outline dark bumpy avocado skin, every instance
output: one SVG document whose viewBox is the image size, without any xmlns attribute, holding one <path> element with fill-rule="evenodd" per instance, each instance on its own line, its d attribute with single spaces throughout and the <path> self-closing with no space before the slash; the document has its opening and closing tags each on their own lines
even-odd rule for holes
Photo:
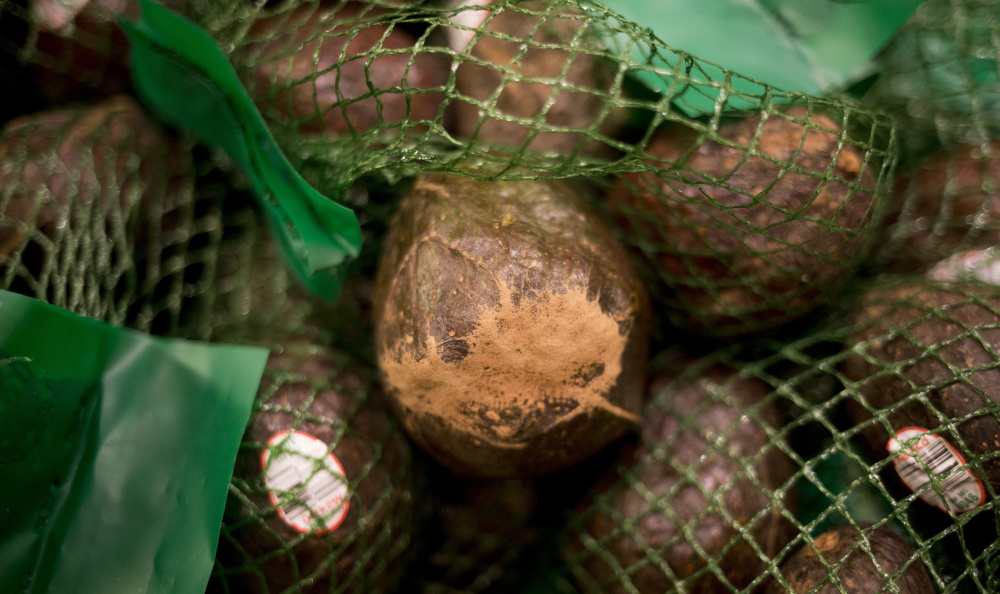
<svg viewBox="0 0 1000 594">
<path fill-rule="evenodd" d="M 412 527 L 408 522 L 414 501 L 410 452 L 402 434 L 384 410 L 380 396 L 371 390 L 370 373 L 342 352 L 295 343 L 274 349 L 258 393 L 258 400 L 236 461 L 234 486 L 239 495 L 231 491 L 218 558 L 230 587 L 249 592 L 280 592 L 303 583 L 303 592 L 354 591 L 379 592 L 391 589 L 398 577 L 399 557 L 409 542 Z M 304 432 L 330 445 L 349 482 L 349 508 L 341 525 L 328 532 L 302 534 L 285 523 L 276 511 L 262 478 L 261 456 L 265 444 L 275 434 L 292 429 Z M 285 378 L 276 385 L 274 377 Z"/>
<path fill-rule="evenodd" d="M 621 124 L 621 115 L 612 109 L 599 123 L 606 103 L 599 93 L 609 93 L 617 75 L 612 63 L 580 49 L 578 44 L 569 48 L 525 46 L 518 40 L 529 40 L 532 44 L 567 47 L 578 35 L 583 39 L 596 36 L 588 32 L 580 33 L 582 22 L 563 9 L 561 19 L 550 16 L 543 19 L 511 10 L 504 10 L 493 15 L 484 26 L 486 32 L 467 50 L 476 60 L 464 60 L 456 67 L 456 87 L 460 94 L 481 103 L 488 103 L 496 93 L 495 109 L 506 116 L 529 120 L 539 117 L 545 125 L 576 130 L 588 129 L 598 121 L 601 134 L 614 136 Z M 584 155 L 609 156 L 609 147 L 578 131 L 535 131 L 534 126 L 484 116 L 481 106 L 457 99 L 453 104 L 455 133 L 464 139 L 474 136 L 482 142 L 512 146 L 525 146 L 529 150 L 568 154 L 577 148 Z M 504 77 L 562 80 L 583 91 L 572 90 L 557 84 L 538 82 L 514 82 Z M 546 10 L 546 2 L 519 3 L 519 9 Z M 540 113 L 555 93 L 557 97 L 541 118 Z M 512 37 L 513 41 L 499 38 L 497 34 Z"/>
<path fill-rule="evenodd" d="M 265 117 L 273 120 L 275 115 L 300 121 L 299 131 L 309 134 L 347 135 L 364 133 L 379 125 L 399 127 L 401 123 L 435 119 L 444 93 L 413 92 L 444 86 L 449 74 L 449 59 L 442 53 L 412 53 L 417 38 L 397 25 L 390 30 L 387 24 L 369 24 L 352 33 L 356 20 L 375 18 L 381 10 L 353 1 L 332 14 L 327 7 L 307 4 L 292 12 L 258 20 L 251 29 L 250 42 L 238 48 L 233 60 L 253 64 L 253 83 L 250 87 L 251 93 Z M 365 54 L 377 47 L 384 54 L 374 58 Z M 406 93 L 393 89 L 411 89 Z"/>
<path fill-rule="evenodd" d="M 995 358 L 982 343 L 1000 351 L 1000 315 L 1000 294 L 986 286 L 935 283 L 915 279 L 872 288 L 863 297 L 855 316 L 857 329 L 850 339 L 852 344 L 876 340 L 865 348 L 874 363 L 854 354 L 845 361 L 844 371 L 848 378 L 861 383 L 860 390 L 869 406 L 875 409 L 894 408 L 885 418 L 895 432 L 907 427 L 919 427 L 938 434 L 967 457 L 967 453 L 982 456 L 1000 449 L 1000 421 L 986 410 L 987 399 L 1000 403 L 1000 369 L 995 367 L 956 375 L 947 365 L 963 370 L 995 363 Z M 881 422 L 868 422 L 863 435 L 872 452 L 880 459 L 887 455 L 886 448 L 890 436 Z M 976 477 L 987 480 L 996 488 L 1000 488 L 1000 458 L 980 461 L 986 475 Z M 958 443 L 950 430 L 937 430 L 942 424 L 939 413 L 952 420 L 972 414 L 977 415 L 954 426 L 963 443 Z M 848 410 L 858 424 L 869 420 L 871 414 L 855 400 L 848 399 Z M 901 406 L 896 404 L 924 387 L 938 385 L 925 396 L 933 410 L 916 399 Z M 898 372 L 875 377 L 878 372 L 904 362 Z M 913 340 L 901 334 L 905 330 Z"/>
<path fill-rule="evenodd" d="M 915 550 L 888 528 L 884 526 L 872 531 L 865 538 L 854 526 L 842 525 L 817 536 L 811 545 L 802 547 L 782 564 L 780 571 L 790 589 L 784 587 L 772 577 L 765 594 L 781 594 L 791 592 L 795 594 L 841 594 L 866 594 L 891 590 L 890 580 L 885 577 L 898 571 L 914 556 Z M 894 582 L 900 592 L 907 594 L 933 594 L 935 590 L 922 561 L 917 557 Z M 831 583 L 832 577 L 825 564 L 837 565 L 836 575 L 841 587 Z M 858 541 L 867 539 L 871 557 Z M 867 529 L 871 524 L 860 524 L 861 529 Z M 878 566 L 872 563 L 873 556 Z"/>
<path fill-rule="evenodd" d="M 78 0 L 72 8 L 65 7 L 66 3 L 59 0 L 29 0 L 28 4 L 37 12 L 31 24 L 32 32 L 30 45 L 24 50 L 23 60 L 30 75 L 45 101 L 51 105 L 61 105 L 73 102 L 91 100 L 126 92 L 130 89 L 130 59 L 128 38 L 118 23 L 119 16 L 135 22 L 141 13 L 139 0 Z M 173 11 L 184 13 L 188 0 L 158 0 L 160 4 Z"/>
<path fill-rule="evenodd" d="M 794 473 L 794 463 L 775 447 L 764 449 L 771 442 L 765 430 L 745 412 L 753 407 L 756 416 L 776 429 L 781 419 L 774 406 L 760 404 L 771 388 L 757 379 L 733 379 L 734 370 L 717 365 L 702 374 L 698 380 L 673 387 L 661 405 L 649 404 L 644 412 L 641 445 L 623 450 L 618 463 L 595 487 L 592 494 L 618 492 L 605 503 L 615 510 L 613 516 L 599 506 L 587 522 L 587 532 L 629 572 L 630 583 L 639 593 L 671 592 L 682 579 L 688 592 L 729 592 L 745 588 L 767 568 L 752 545 L 738 530 L 745 530 L 765 555 L 774 556 L 794 538 L 794 528 L 782 515 L 780 505 L 772 506 L 769 491 L 781 488 Z M 599 591 L 621 593 L 632 591 L 616 581 L 615 572 L 601 555 L 589 555 L 580 568 L 605 589 Z M 649 560 L 650 550 L 658 550 L 675 577 L 670 577 Z M 754 458 L 751 468 L 765 490 L 759 489 L 743 470 L 745 464 L 736 457 Z M 709 570 L 695 542 L 725 575 L 725 583 Z M 635 474 L 636 484 L 630 487 L 616 469 L 630 467 Z M 651 382 L 654 400 L 670 378 L 661 376 Z M 732 522 L 719 511 L 705 513 L 708 507 L 722 505 Z M 666 448 L 663 458 L 653 456 L 652 450 L 659 445 Z M 654 504 L 644 495 L 647 491 L 660 498 Z M 711 394 L 724 385 L 725 396 Z M 685 480 L 684 472 L 691 472 L 695 482 Z M 788 509 L 792 503 L 786 495 L 783 505 Z M 687 417 L 698 429 L 681 422 Z M 685 532 L 690 528 L 694 543 Z M 724 444 L 715 443 L 724 435 Z"/>
<path fill-rule="evenodd" d="M 834 132 L 805 127 L 775 114 L 762 124 L 760 115 L 721 125 L 718 134 L 738 148 L 713 141 L 699 142 L 699 131 L 680 125 L 666 127 L 654 136 L 645 152 L 659 160 L 649 164 L 665 168 L 660 176 L 650 173 L 631 173 L 621 176 L 608 198 L 609 206 L 622 212 L 619 218 L 628 236 L 644 240 L 633 243 L 666 285 L 658 292 L 670 307 L 669 318 L 690 333 L 729 335 L 763 331 L 791 321 L 828 301 L 832 289 L 853 274 L 868 239 L 875 182 L 874 167 L 858 147 L 839 141 L 839 125 L 825 115 L 813 114 L 810 122 Z M 752 144 L 763 156 L 750 156 L 744 148 Z M 839 180 L 858 183 L 863 191 L 854 191 Z M 787 160 L 808 173 L 788 171 Z M 805 111 L 795 108 L 789 114 L 804 119 Z"/>
<path fill-rule="evenodd" d="M 621 248 L 568 187 L 560 182 L 484 182 L 458 176 L 430 175 L 419 177 L 393 219 L 378 272 L 375 304 L 376 352 L 388 388 L 410 437 L 458 474 L 500 477 L 524 477 L 549 473 L 583 459 L 637 425 L 647 347 L 647 296 Z"/>
<path fill-rule="evenodd" d="M 95 229 L 103 230 L 108 245 L 97 250 L 114 251 L 114 225 L 137 225 L 137 241 L 141 244 L 161 213 L 146 213 L 145 209 L 154 203 L 167 212 L 172 202 L 170 197 L 193 182 L 194 170 L 190 155 L 129 97 L 118 95 L 91 106 L 76 106 L 50 110 L 9 121 L 0 132 L 0 265 L 15 251 L 25 250 L 22 256 L 32 275 L 44 267 L 44 260 L 59 257 L 58 250 L 48 241 L 90 230 L 88 235 L 93 241 L 102 236 Z"/>
<path fill-rule="evenodd" d="M 927 156 L 915 170 L 901 173 L 893 193 L 893 211 L 889 216 L 890 232 L 904 238 L 892 253 L 888 267 L 896 271 L 914 270 L 927 267 L 961 249 L 985 248 L 1000 245 L 1000 141 L 994 140 L 988 145 L 993 155 L 987 155 L 980 144 L 958 144 L 946 152 Z M 989 193 L 984 187 L 994 189 Z"/>
</svg>

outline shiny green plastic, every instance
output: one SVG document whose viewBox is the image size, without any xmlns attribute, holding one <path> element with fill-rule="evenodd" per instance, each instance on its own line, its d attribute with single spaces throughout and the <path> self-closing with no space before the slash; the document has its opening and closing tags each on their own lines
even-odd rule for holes
<svg viewBox="0 0 1000 594">
<path fill-rule="evenodd" d="M 171 593 L 204 592 L 213 565 L 225 501 L 237 451 L 267 357 L 267 350 L 157 338 L 92 320 L 24 296 L 0 290 L 0 486 L 0 593 Z"/>
<path fill-rule="evenodd" d="M 141 18 L 136 23 L 122 22 L 132 46 L 132 72 L 135 85 L 145 104 L 167 123 L 189 130 L 205 143 L 220 147 L 246 172 L 261 203 L 266 210 L 289 264 L 303 283 L 319 297 L 332 302 L 340 290 L 347 263 L 359 254 L 363 240 L 359 222 L 353 212 L 322 195 L 305 182 L 284 156 L 228 61 L 215 42 L 195 25 L 150 0 L 141 0 Z"/>
<path fill-rule="evenodd" d="M 622 16 L 650 28 L 653 34 L 672 48 L 694 55 L 717 66 L 706 65 L 700 70 L 685 71 L 684 58 L 659 47 L 654 53 L 649 46 L 632 45 L 632 60 L 671 72 L 685 72 L 683 77 L 665 76 L 661 70 L 634 70 L 635 76 L 655 90 L 668 93 L 679 83 L 691 89 L 681 88 L 673 103 L 691 117 L 714 112 L 721 100 L 723 111 L 753 108 L 757 106 L 739 98 L 740 93 L 762 97 L 765 89 L 754 81 L 788 91 L 819 95 L 844 87 L 875 70 L 871 59 L 883 47 L 923 0 L 894 0 L 890 2 L 838 2 L 831 0 L 709 0 L 700 3 L 687 0 L 602 0 L 604 4 Z M 748 78 L 729 78 L 724 69 Z"/>
</svg>

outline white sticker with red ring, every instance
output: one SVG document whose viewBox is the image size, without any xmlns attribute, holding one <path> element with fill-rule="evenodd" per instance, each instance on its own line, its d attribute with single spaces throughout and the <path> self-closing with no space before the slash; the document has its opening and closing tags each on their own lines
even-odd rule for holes
<svg viewBox="0 0 1000 594">
<path fill-rule="evenodd" d="M 966 468 L 954 473 L 949 471 L 966 463 L 962 455 L 946 440 L 919 427 L 907 427 L 896 432 L 894 437 L 889 439 L 886 447 L 889 452 L 899 454 L 893 460 L 894 468 L 902 481 L 911 491 L 916 491 L 930 481 L 929 473 L 938 476 L 951 472 L 938 483 L 950 508 L 957 513 L 967 512 L 986 503 L 986 493 L 983 484 Z M 920 493 L 920 498 L 944 511 L 948 511 L 938 492 L 932 487 Z"/>
<path fill-rule="evenodd" d="M 264 483 L 268 490 L 271 503 L 278 507 L 279 516 L 290 526 L 300 532 L 321 533 L 334 530 L 344 521 L 349 507 L 348 488 L 346 474 L 341 464 L 324 442 L 304 432 L 288 430 L 272 435 L 267 443 L 269 447 L 262 452 L 261 463 L 265 470 Z M 270 461 L 270 455 L 272 446 L 279 446 L 277 455 Z"/>
<path fill-rule="evenodd" d="M 980 250 L 970 250 L 955 254 L 939 262 L 929 269 L 926 275 L 928 280 L 943 282 L 966 281 L 976 280 L 993 285 L 1000 285 L 1000 251 L 994 248 Z"/>
</svg>

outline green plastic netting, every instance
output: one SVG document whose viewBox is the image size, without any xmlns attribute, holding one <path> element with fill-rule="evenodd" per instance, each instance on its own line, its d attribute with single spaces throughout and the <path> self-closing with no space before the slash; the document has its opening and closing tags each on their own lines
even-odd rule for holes
<svg viewBox="0 0 1000 594">
<path fill-rule="evenodd" d="M 798 96 L 759 85 L 761 94 L 723 93 L 713 115 L 693 120 L 670 108 L 670 101 L 732 83 L 706 81 L 705 67 L 695 58 L 677 52 L 672 71 L 659 73 L 673 82 L 672 93 L 655 97 L 624 73 L 651 68 L 629 58 L 633 46 L 651 43 L 640 30 L 596 5 L 561 2 L 498 4 L 477 30 L 464 31 L 449 20 L 475 11 L 398 7 L 281 4 L 260 12 L 236 5 L 228 13 L 207 15 L 203 23 L 223 45 L 278 138 L 307 179 L 320 187 L 340 187 L 372 171 L 391 181 L 414 173 L 442 171 L 496 179 L 588 177 L 608 196 L 604 203 L 620 221 L 619 232 L 644 262 L 644 272 L 672 322 L 694 333 L 739 334 L 773 328 L 828 303 L 838 286 L 854 272 L 869 248 L 894 156 L 889 119 L 849 102 Z M 649 44 L 647 53 L 668 54 L 667 48 Z M 616 182 L 616 191 L 601 188 Z"/>
<path fill-rule="evenodd" d="M 871 285 L 823 329 L 797 339 L 760 345 L 762 352 L 733 347 L 696 360 L 665 354 L 659 360 L 640 440 L 628 444 L 570 515 L 563 545 L 567 591 L 604 592 L 688 591 L 903 592 L 992 592 L 998 587 L 996 488 L 991 470 L 997 455 L 992 428 L 1000 428 L 991 394 L 997 384 L 982 378 L 996 373 L 996 290 L 983 285 L 939 285 L 938 291 L 921 279 L 894 279 Z M 870 537 L 877 527 L 902 537 L 891 547 L 880 540 L 849 542 L 844 536 L 862 533 Z M 907 444 L 929 434 L 928 443 L 889 454 L 890 435 Z M 820 536 L 839 526 L 840 539 Z M 962 457 L 952 456 L 942 438 Z M 841 562 L 855 548 L 855 559 Z"/>
<path fill-rule="evenodd" d="M 878 59 L 883 72 L 866 99 L 890 111 L 899 122 L 901 145 L 901 164 L 888 210 L 892 228 L 880 259 L 883 266 L 898 270 L 911 270 L 929 265 L 952 253 L 996 245 L 997 236 L 997 147 L 994 139 L 1000 131 L 1000 79 L 997 72 L 998 44 L 996 32 L 1000 29 L 1000 8 L 993 2 L 931 0 L 924 2 Z"/>
<path fill-rule="evenodd" d="M 287 591 L 307 583 L 314 591 L 361 592 L 387 592 L 399 584 L 418 513 L 409 445 L 385 409 L 369 369 L 344 353 L 292 339 L 279 339 L 273 349 L 237 461 L 210 591 L 256 592 Z"/>
<path fill-rule="evenodd" d="M 858 270 L 919 269 L 959 250 L 996 244 L 991 110 L 997 90 L 997 6 L 973 0 L 928 1 L 880 58 L 885 73 L 863 103 L 845 96 L 808 97 L 744 80 L 756 93 L 733 91 L 734 72 L 709 82 L 713 66 L 662 43 L 594 1 L 498 2 L 483 12 L 431 2 L 170 2 L 209 32 L 226 52 L 289 158 L 311 184 L 359 212 L 367 244 L 337 305 L 320 306 L 293 285 L 258 209 L 225 158 L 155 124 L 127 94 L 123 45 L 109 18 L 131 3 L 92 0 L 68 27 L 34 11 L 43 2 L 0 3 L 0 82 L 23 90 L 0 101 L 0 285 L 100 319 L 160 334 L 274 346 L 234 480 L 211 589 L 218 591 L 309 591 L 542 592 L 781 591 L 796 579 L 794 591 L 875 592 L 892 576 L 884 591 L 994 592 L 1000 590 L 996 457 L 1000 305 L 994 289 L 982 284 L 926 285 L 856 276 Z M 482 179 L 573 178 L 632 252 L 657 306 L 657 357 L 642 434 L 565 473 L 529 484 L 460 482 L 413 452 L 385 413 L 372 383 L 369 310 L 380 238 L 397 199 L 416 174 L 454 172 Z M 722 88 L 714 113 L 692 119 L 671 103 Z M 345 468 L 349 506 L 323 506 L 342 486 L 328 464 L 330 451 Z M 671 91 L 657 96 L 627 73 L 639 69 L 663 78 Z M 284 441 L 266 442 L 294 427 L 322 443 Z M 635 46 L 672 66 L 655 68 L 631 58 Z M 300 468 L 301 480 L 286 486 L 277 471 Z M 943 172 L 906 172 L 937 157 Z M 322 537 L 309 520 L 337 524 Z M 905 181 L 890 191 L 897 159 Z M 279 469 L 266 479 L 264 451 Z M 840 536 L 819 536 L 847 523 Z"/>
</svg>

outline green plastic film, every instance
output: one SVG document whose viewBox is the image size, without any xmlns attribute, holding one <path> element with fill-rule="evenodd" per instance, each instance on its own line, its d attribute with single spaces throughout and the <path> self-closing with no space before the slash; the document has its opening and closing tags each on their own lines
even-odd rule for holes
<svg viewBox="0 0 1000 594">
<path fill-rule="evenodd" d="M 228 61 L 215 42 L 193 24 L 152 1 L 142 0 L 142 15 L 136 23 L 122 22 L 132 42 L 132 69 L 135 86 L 146 104 L 166 122 L 191 131 L 205 143 L 220 147 L 246 172 L 258 197 L 266 210 L 289 263 L 303 283 L 319 297 L 332 301 L 339 292 L 347 262 L 359 254 L 363 240 L 359 223 L 353 212 L 322 195 L 305 182 L 284 156 Z"/>
<path fill-rule="evenodd" d="M 724 100 L 723 110 L 749 109 L 757 106 L 732 95 L 742 93 L 761 96 L 764 84 L 789 91 L 818 95 L 843 87 L 873 71 L 872 58 L 910 16 L 923 0 L 902 0 L 891 2 L 852 2 L 784 0 L 712 0 L 708 2 L 691 2 L 684 0 L 604 0 L 604 4 L 624 17 L 648 27 L 653 34 L 671 47 L 694 55 L 713 64 L 688 73 L 697 91 L 681 92 L 673 103 L 691 117 L 714 112 L 720 100 Z M 661 48 L 632 44 L 632 60 L 671 72 L 676 71 L 683 58 Z M 635 70 L 636 77 L 655 90 L 668 93 L 675 81 L 657 70 Z M 723 68 L 749 79 L 728 78 Z"/>
<path fill-rule="evenodd" d="M 0 485 L 0 592 L 35 593 L 116 592 L 167 593 L 204 591 L 214 560 L 227 491 L 238 447 L 267 358 L 267 350 L 162 339 L 98 322 L 21 295 L 0 291 Z"/>
</svg>

